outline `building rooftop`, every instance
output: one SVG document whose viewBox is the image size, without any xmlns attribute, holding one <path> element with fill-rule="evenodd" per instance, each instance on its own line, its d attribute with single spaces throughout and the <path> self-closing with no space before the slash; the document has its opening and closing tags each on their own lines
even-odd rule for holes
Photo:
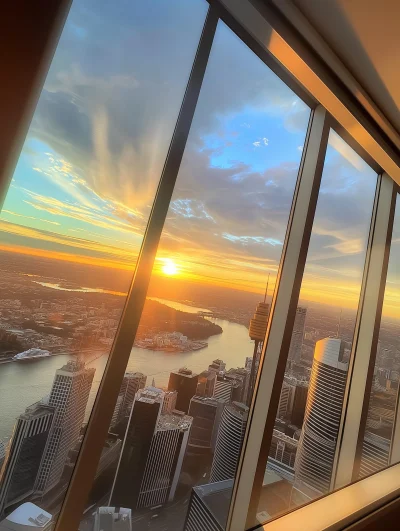
<svg viewBox="0 0 400 531">
<path fill-rule="evenodd" d="M 113 507 L 99 507 L 96 514 L 95 521 L 95 530 L 104 531 L 131 531 L 131 509 L 127 508 Z"/>
<path fill-rule="evenodd" d="M 192 488 L 202 500 L 205 505 L 215 518 L 221 527 L 221 529 L 225 529 L 228 515 L 233 485 L 233 479 L 231 479 L 199 486 Z"/>
<path fill-rule="evenodd" d="M 187 367 L 183 367 L 176 371 L 171 371 L 171 374 L 175 374 L 192 378 L 199 376 L 191 370 L 186 368 Z"/>
<path fill-rule="evenodd" d="M 49 525 L 52 520 L 52 515 L 34 504 L 30 502 L 28 502 L 21 505 L 10 514 L 0 524 L 0 530 L 3 531 L 10 530 L 14 531 L 23 530 L 31 528 L 32 530 L 36 529 L 41 530 L 39 529 L 45 530 L 49 529 Z"/>
<path fill-rule="evenodd" d="M 190 429 L 193 419 L 193 417 L 185 415 L 171 414 L 164 414 L 160 416 L 158 421 L 157 430 L 179 429 L 184 430 Z"/>
<path fill-rule="evenodd" d="M 54 413 L 55 409 L 54 407 L 46 405 L 41 401 L 39 401 L 26 408 L 25 412 L 18 417 L 24 420 L 28 420 L 32 418 L 32 417 L 44 415 L 52 413 Z"/>
<path fill-rule="evenodd" d="M 146 377 L 143 373 L 139 372 L 126 372 L 124 376 L 125 378 L 130 379 L 137 379 L 146 378 Z"/>
</svg>

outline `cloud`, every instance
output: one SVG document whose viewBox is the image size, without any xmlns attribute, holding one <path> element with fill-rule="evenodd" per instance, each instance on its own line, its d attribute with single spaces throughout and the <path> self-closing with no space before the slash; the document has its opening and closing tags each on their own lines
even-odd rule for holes
<svg viewBox="0 0 400 531">
<path fill-rule="evenodd" d="M 112 260 L 113 263 L 133 267 L 135 260 L 135 256 L 129 248 L 120 248 L 81 238 L 70 236 L 65 236 L 4 221 L 0 220 L 0 233 L 2 233 L 2 244 L 7 243 L 14 246 L 19 245 L 23 247 L 41 248 L 46 251 L 70 253 L 73 255 L 87 256 L 107 260 Z"/>
<path fill-rule="evenodd" d="M 142 235 L 144 228 L 143 224 L 135 225 L 132 219 L 130 224 L 112 216 L 112 210 L 105 208 L 103 212 L 89 208 L 84 205 L 74 204 L 30 191 L 25 189 L 23 192 L 29 199 L 23 199 L 24 202 L 37 210 L 46 212 L 55 216 L 67 217 L 79 221 L 98 227 L 110 230 L 116 230 L 126 232 L 132 234 L 137 234 Z"/>
<path fill-rule="evenodd" d="M 194 199 L 177 199 L 171 202 L 170 209 L 176 214 L 185 218 L 192 218 L 203 219 L 211 221 L 215 223 L 215 220 L 207 212 L 202 202 Z"/>
<path fill-rule="evenodd" d="M 128 263 L 132 247 L 136 253 L 147 222 L 175 125 L 201 29 L 201 16 L 194 16 L 195 7 L 179 2 L 166 6 L 162 2 L 149 21 L 144 3 L 127 3 L 117 12 L 110 4 L 90 1 L 85 9 L 74 4 L 35 115 L 24 152 L 37 174 L 38 182 L 57 186 L 56 197 L 46 196 L 42 188 L 19 188 L 24 204 L 53 218 L 55 233 L 23 230 L 9 224 L 2 226 L 3 237 L 18 238 L 21 246 L 31 240 L 51 253 L 70 249 L 74 255 L 92 254 L 100 259 Z M 185 275 L 209 281 L 230 283 L 260 290 L 268 272 L 277 274 L 298 172 L 298 159 L 311 110 L 224 25 L 219 25 L 178 177 L 159 250 L 159 258 L 174 258 Z M 309 275 L 322 285 L 339 278 L 356 279 L 362 265 L 373 196 L 374 180 L 354 153 L 332 132 L 307 262 Z M 46 155 L 36 152 L 37 139 L 50 147 Z M 292 140 L 292 160 L 288 160 L 285 140 Z M 279 124 L 279 138 L 268 124 Z M 178 32 L 174 14 L 180 12 Z M 43 219 L 28 215 L 25 220 Z M 135 235 L 135 246 L 128 247 Z"/>
<path fill-rule="evenodd" d="M 34 220 L 54 225 L 59 226 L 60 226 L 60 222 L 52 221 L 40 218 L 37 218 L 33 216 L 28 216 L 17 213 L 4 209 L 3 208 L 1 212 L 3 216 L 5 214 L 9 216 L 13 216 L 31 220 Z"/>
<path fill-rule="evenodd" d="M 278 240 L 271 238 L 267 238 L 260 236 L 237 236 L 232 234 L 224 233 L 221 236 L 225 239 L 231 241 L 235 243 L 239 243 L 243 245 L 247 245 L 251 243 L 260 244 L 267 244 L 273 246 L 273 247 L 278 246 L 282 246 L 282 242 Z"/>
</svg>

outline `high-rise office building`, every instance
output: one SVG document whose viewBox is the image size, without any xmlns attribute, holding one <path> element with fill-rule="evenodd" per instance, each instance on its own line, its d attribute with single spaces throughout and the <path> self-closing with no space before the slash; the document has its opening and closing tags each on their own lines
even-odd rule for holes
<svg viewBox="0 0 400 531">
<path fill-rule="evenodd" d="M 152 441 L 162 409 L 164 397 L 164 392 L 160 389 L 153 387 L 147 387 L 137 392 L 132 409 L 114 482 L 111 495 L 111 506 L 121 506 L 136 510 L 142 480 L 145 470 L 148 456 L 150 451 Z"/>
<path fill-rule="evenodd" d="M 186 368 L 182 368 L 177 371 L 171 371 L 168 386 L 168 391 L 177 391 L 178 395 L 176 405 L 176 409 L 185 413 L 188 413 L 190 401 L 193 396 L 195 396 L 198 382 L 198 375 Z"/>
<path fill-rule="evenodd" d="M 132 531 L 132 522 L 131 509 L 119 507 L 99 507 L 96 511 L 93 531 Z"/>
<path fill-rule="evenodd" d="M 135 396 L 139 389 L 143 389 L 146 384 L 147 377 L 143 374 L 139 372 L 127 372 L 124 376 L 114 411 L 111 423 L 111 426 L 115 426 L 124 419 L 129 416 Z"/>
<path fill-rule="evenodd" d="M 220 359 L 216 359 L 209 365 L 208 370 L 217 373 L 215 374 L 220 374 L 225 372 L 226 367 L 226 363 L 222 360 Z"/>
<path fill-rule="evenodd" d="M 232 399 L 232 390 L 233 384 L 237 384 L 231 380 L 226 378 L 222 375 L 217 376 L 214 388 L 214 398 L 221 400 L 225 402 L 230 402 Z"/>
<path fill-rule="evenodd" d="M 274 429 L 268 457 L 268 468 L 278 473 L 283 478 L 293 483 L 295 471 L 294 467 L 298 445 L 298 440 L 291 437 L 278 430 Z"/>
<path fill-rule="evenodd" d="M 197 486 L 193 488 L 192 491 L 185 523 L 184 531 L 224 531 L 226 526 L 233 485 L 233 479 Z"/>
<path fill-rule="evenodd" d="M 232 390 L 232 396 L 230 400 L 239 402 L 246 403 L 248 388 L 249 386 L 250 372 L 244 368 L 232 368 L 225 372 L 225 379 L 233 381 Z"/>
<path fill-rule="evenodd" d="M 162 414 L 171 414 L 176 408 L 177 397 L 178 395 L 177 391 L 168 391 L 164 392 L 164 399 L 162 409 Z"/>
<path fill-rule="evenodd" d="M 175 415 L 166 414 L 159 417 L 156 429 L 153 435 L 140 488 L 137 508 L 142 508 L 156 506 L 173 500 L 178 482 L 188 442 L 192 419 L 190 416 L 174 414 Z"/>
<path fill-rule="evenodd" d="M 193 418 L 188 444 L 188 450 L 193 454 L 206 454 L 210 453 L 214 450 L 221 417 L 225 402 L 219 399 L 195 396 L 191 399 L 189 410 L 189 416 Z"/>
<path fill-rule="evenodd" d="M 359 478 L 368 476 L 385 468 L 389 465 L 390 439 L 380 436 L 369 431 L 366 431 L 364 436 L 359 473 Z"/>
<path fill-rule="evenodd" d="M 291 424 L 301 428 L 303 424 L 308 393 L 308 384 L 305 382 L 301 382 L 297 381 L 293 386 L 292 402 L 291 406 L 290 419 Z"/>
<path fill-rule="evenodd" d="M 27 408 L 25 412 L 17 420 L 12 437 L 10 441 L 6 457 L 0 478 L 0 515 L 9 506 L 21 501 L 34 492 L 34 488 L 41 461 L 43 457 L 49 435 L 51 430 L 55 412 L 54 408 L 37 403 Z"/>
<path fill-rule="evenodd" d="M 246 356 L 245 363 L 245 369 L 249 371 L 251 371 L 251 369 L 253 358 L 248 356 L 247 358 Z"/>
<path fill-rule="evenodd" d="M 248 407 L 243 404 L 234 402 L 230 405 L 226 405 L 223 411 L 220 424 L 210 476 L 210 483 L 221 481 L 228 479 L 232 479 L 235 475 L 247 422 L 248 412 Z"/>
<path fill-rule="evenodd" d="M 297 362 L 301 360 L 302 347 L 303 343 L 307 310 L 306 308 L 301 307 L 297 307 L 293 329 L 291 339 L 288 356 L 288 360 Z"/>
<path fill-rule="evenodd" d="M 280 397 L 277 414 L 277 417 L 280 418 L 286 417 L 291 411 L 291 399 L 294 389 L 284 381 L 282 387 Z"/>
<path fill-rule="evenodd" d="M 47 492 L 58 483 L 62 475 L 69 451 L 73 448 L 77 441 L 83 424 L 86 408 L 93 379 L 95 372 L 95 368 L 86 368 L 83 361 L 75 359 L 69 361 L 61 369 L 57 370 L 49 398 L 48 405 L 55 408 L 54 422 L 38 475 L 36 489 L 43 493 Z"/>
<path fill-rule="evenodd" d="M 214 393 L 215 384 L 216 380 L 216 371 L 206 370 L 199 374 L 198 379 L 198 383 L 196 391 L 196 396 L 208 397 L 212 397 Z"/>
<path fill-rule="evenodd" d="M 326 338 L 316 343 L 303 427 L 298 448 L 295 467 L 295 488 L 307 498 L 312 499 L 328 492 L 330 487 L 337 438 L 340 422 L 347 376 L 348 364 L 343 362 L 344 346 L 342 339 L 332 338 Z"/>
</svg>

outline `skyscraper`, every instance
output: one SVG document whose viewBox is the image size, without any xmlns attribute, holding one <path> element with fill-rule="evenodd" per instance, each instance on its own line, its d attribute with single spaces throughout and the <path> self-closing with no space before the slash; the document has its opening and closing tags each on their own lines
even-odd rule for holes
<svg viewBox="0 0 400 531">
<path fill-rule="evenodd" d="M 240 454 L 246 426 L 248 414 L 248 406 L 234 402 L 230 405 L 226 405 L 223 411 L 217 439 L 210 477 L 210 483 L 234 478 Z"/>
<path fill-rule="evenodd" d="M 38 403 L 27 408 L 25 412 L 17 420 L 12 437 L 10 441 L 0 480 L 0 516 L 5 508 L 22 500 L 33 493 L 36 479 L 49 435 L 52 427 L 55 409 Z"/>
<path fill-rule="evenodd" d="M 220 359 L 216 359 L 209 365 L 208 370 L 216 373 L 217 375 L 225 372 L 226 367 L 226 363 L 222 360 Z"/>
<path fill-rule="evenodd" d="M 364 436 L 359 474 L 359 478 L 365 477 L 386 468 L 389 464 L 390 444 L 391 443 L 390 439 L 375 434 L 370 431 L 366 431 Z"/>
<path fill-rule="evenodd" d="M 141 483 L 138 501 L 137 508 L 142 508 L 156 506 L 173 500 L 178 482 L 187 445 L 192 422 L 192 418 L 185 415 L 170 414 L 160 415 L 157 425 L 156 430 L 152 438 L 150 450 L 147 458 L 146 465 Z"/>
<path fill-rule="evenodd" d="M 268 457 L 268 468 L 278 473 L 283 478 L 293 482 L 294 478 L 294 470 L 296 455 L 299 441 L 291 437 L 278 430 L 274 429 Z"/>
<path fill-rule="evenodd" d="M 250 372 L 244 368 L 232 368 L 225 372 L 225 379 L 233 381 L 232 392 L 232 396 L 231 400 L 239 402 L 246 403 L 247 396 L 249 384 Z M 234 385 L 235 382 L 238 385 Z"/>
<path fill-rule="evenodd" d="M 303 424 L 306 406 L 308 393 L 308 385 L 304 382 L 299 382 L 293 383 L 294 391 L 292 398 L 292 403 L 290 415 L 290 420 L 291 424 L 301 428 Z"/>
<path fill-rule="evenodd" d="M 132 525 L 131 510 L 126 508 L 118 507 L 99 507 L 96 511 L 93 531 L 132 531 Z"/>
<path fill-rule="evenodd" d="M 61 369 L 57 370 L 49 398 L 49 406 L 55 408 L 55 415 L 54 422 L 37 479 L 36 490 L 43 493 L 47 492 L 58 483 L 62 475 L 69 451 L 76 443 L 80 434 L 95 370 L 94 368 L 85 368 L 84 362 L 77 359 L 68 361 Z"/>
<path fill-rule="evenodd" d="M 162 410 L 162 414 L 171 414 L 173 410 L 177 409 L 176 408 L 177 397 L 178 395 L 177 391 L 166 391 L 164 394 L 164 398 Z"/>
<path fill-rule="evenodd" d="M 198 379 L 198 383 L 196 391 L 196 396 L 208 397 L 212 397 L 214 393 L 214 389 L 216 380 L 216 372 L 211 370 L 206 370 L 199 374 Z"/>
<path fill-rule="evenodd" d="M 111 426 L 115 426 L 125 418 L 129 416 L 135 396 L 139 389 L 143 389 L 146 384 L 147 377 L 143 374 L 139 372 L 127 372 L 124 377 L 120 390 L 112 418 Z"/>
<path fill-rule="evenodd" d="M 221 400 L 225 402 L 230 402 L 232 399 L 232 390 L 233 384 L 239 385 L 238 384 L 229 379 L 224 379 L 226 378 L 223 375 L 217 376 L 214 388 L 214 398 Z"/>
<path fill-rule="evenodd" d="M 149 453 L 153 437 L 162 409 L 164 394 L 162 390 L 152 387 L 147 387 L 137 392 L 132 409 L 114 482 L 112 489 L 110 505 L 118 507 L 122 506 L 133 510 L 136 509 L 142 480 L 144 474 Z"/>
<path fill-rule="evenodd" d="M 189 415 L 193 418 L 188 445 L 188 450 L 194 454 L 206 454 L 210 453 L 214 450 L 222 412 L 224 408 L 224 400 L 196 396 L 191 399 L 189 410 Z"/>
<path fill-rule="evenodd" d="M 168 391 L 177 391 L 178 395 L 176 405 L 176 409 L 185 413 L 188 412 L 191 398 L 195 395 L 198 382 L 198 375 L 193 373 L 192 371 L 186 368 L 182 368 L 177 371 L 171 371 L 168 386 Z"/>
<path fill-rule="evenodd" d="M 193 487 L 185 523 L 184 531 L 224 531 L 226 526 L 233 485 L 233 479 Z"/>
<path fill-rule="evenodd" d="M 291 339 L 288 356 L 288 360 L 295 361 L 297 362 L 301 360 L 302 347 L 304 338 L 305 324 L 307 309 L 299 306 L 297 307 L 293 329 Z"/>
<path fill-rule="evenodd" d="M 286 416 L 290 413 L 291 409 L 291 400 L 294 389 L 284 381 L 282 387 L 280 397 L 277 414 L 277 418 L 282 418 Z"/>
<path fill-rule="evenodd" d="M 343 362 L 344 346 L 342 339 L 332 338 L 327 338 L 317 342 L 315 350 L 303 427 L 298 448 L 295 466 L 295 488 L 307 498 L 312 499 L 328 492 L 330 487 L 337 438 L 340 422 L 347 376 L 348 364 Z"/>
</svg>

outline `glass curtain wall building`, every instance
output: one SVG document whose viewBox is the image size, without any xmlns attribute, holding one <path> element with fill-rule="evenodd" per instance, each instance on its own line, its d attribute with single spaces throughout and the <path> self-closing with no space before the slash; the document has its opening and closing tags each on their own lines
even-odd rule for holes
<svg viewBox="0 0 400 531">
<path fill-rule="evenodd" d="M 152 531 L 241 531 L 272 520 L 400 461 L 398 305 L 398 250 L 399 216 L 395 206 L 397 184 L 268 50 L 261 39 L 235 19 L 235 9 L 204 0 L 99 3 L 92 0 L 74 0 L 1 211 L 0 246 L 0 530 L 27 521 L 35 529 Z"/>
</svg>

